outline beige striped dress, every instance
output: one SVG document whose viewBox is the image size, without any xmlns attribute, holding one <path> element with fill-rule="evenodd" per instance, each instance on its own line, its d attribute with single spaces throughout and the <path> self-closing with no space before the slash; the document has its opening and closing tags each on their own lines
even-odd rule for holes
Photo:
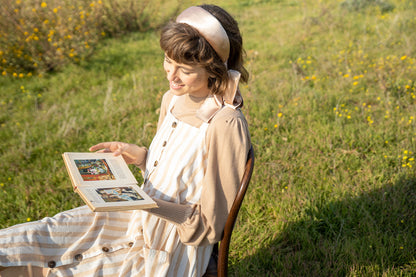
<svg viewBox="0 0 416 277">
<path fill-rule="evenodd" d="M 192 243 L 192 234 L 188 243 L 182 243 L 178 224 L 144 211 L 104 212 L 92 213 L 87 206 L 83 206 L 34 222 L 17 225 L 0 230 L 0 266 L 24 266 L 29 265 L 49 268 L 49 276 L 201 276 L 205 272 L 212 249 L 212 243 L 218 240 L 218 234 L 206 243 Z M 165 116 L 151 145 L 147 156 L 144 189 L 151 197 L 195 208 L 201 201 L 201 194 L 208 161 L 206 135 L 209 123 L 204 122 L 198 128 L 179 120 L 171 112 L 177 97 L 173 97 Z M 188 223 L 190 229 L 195 228 L 194 216 L 187 222 L 183 222 L 179 228 L 186 230 Z M 212 203 L 213 208 L 220 203 Z M 231 206 L 227 201 L 225 208 Z M 231 195 L 235 194 L 233 189 Z"/>
</svg>

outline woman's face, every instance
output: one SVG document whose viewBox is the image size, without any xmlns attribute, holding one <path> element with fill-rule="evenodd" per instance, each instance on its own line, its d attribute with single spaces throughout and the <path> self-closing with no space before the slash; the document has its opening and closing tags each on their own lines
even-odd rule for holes
<svg viewBox="0 0 416 277">
<path fill-rule="evenodd" d="M 167 79 L 169 80 L 170 88 L 171 92 L 178 96 L 186 94 L 197 97 L 206 97 L 210 93 L 210 89 L 208 87 L 208 79 L 209 75 L 207 71 L 203 67 L 196 65 L 190 65 L 178 63 L 171 59 L 165 54 L 164 64 L 164 68 L 167 75 Z"/>
</svg>

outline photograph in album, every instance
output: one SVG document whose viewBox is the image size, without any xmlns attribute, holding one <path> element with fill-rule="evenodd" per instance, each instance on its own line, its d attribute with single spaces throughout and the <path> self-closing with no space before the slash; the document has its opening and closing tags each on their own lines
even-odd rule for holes
<svg viewBox="0 0 416 277">
<path fill-rule="evenodd" d="M 84 181 L 88 181 L 109 180 L 114 180 L 115 178 L 110 169 L 105 159 L 95 159 L 93 160 L 74 160 L 77 167 Z"/>
<path fill-rule="evenodd" d="M 83 200 L 90 208 L 93 212 L 106 211 L 115 211 L 141 209 L 145 209 L 157 207 L 156 203 L 137 185 L 137 181 L 127 164 L 121 156 L 115 156 L 111 153 L 70 152 L 66 152 L 62 155 L 75 192 L 78 193 Z"/>
<path fill-rule="evenodd" d="M 143 200 L 143 197 L 131 188 L 127 187 L 114 187 L 110 188 L 100 188 L 96 189 L 97 192 L 105 202 L 111 202 L 130 201 L 138 201 Z"/>
</svg>

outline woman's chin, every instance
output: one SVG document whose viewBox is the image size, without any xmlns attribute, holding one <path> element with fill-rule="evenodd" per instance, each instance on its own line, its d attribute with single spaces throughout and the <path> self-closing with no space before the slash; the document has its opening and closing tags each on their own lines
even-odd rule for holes
<svg viewBox="0 0 416 277">
<path fill-rule="evenodd" d="M 173 89 L 171 88 L 170 90 L 173 94 L 177 96 L 181 96 L 185 94 L 186 94 L 186 92 L 180 89 Z"/>
</svg>

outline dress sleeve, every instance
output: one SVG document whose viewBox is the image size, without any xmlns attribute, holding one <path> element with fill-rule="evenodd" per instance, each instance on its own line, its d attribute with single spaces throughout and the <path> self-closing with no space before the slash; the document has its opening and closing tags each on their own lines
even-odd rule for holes
<svg viewBox="0 0 416 277">
<path fill-rule="evenodd" d="M 182 242 L 191 245 L 202 245 L 213 244 L 221 239 L 226 220 L 232 205 L 244 172 L 244 169 L 250 145 L 250 138 L 247 123 L 244 117 L 240 111 L 229 108 L 224 108 L 214 118 L 207 131 L 206 142 L 208 159 L 201 198 L 199 202 L 192 205 L 183 205 L 157 200 L 160 207 L 149 211 L 176 224 L 178 233 Z"/>
</svg>

